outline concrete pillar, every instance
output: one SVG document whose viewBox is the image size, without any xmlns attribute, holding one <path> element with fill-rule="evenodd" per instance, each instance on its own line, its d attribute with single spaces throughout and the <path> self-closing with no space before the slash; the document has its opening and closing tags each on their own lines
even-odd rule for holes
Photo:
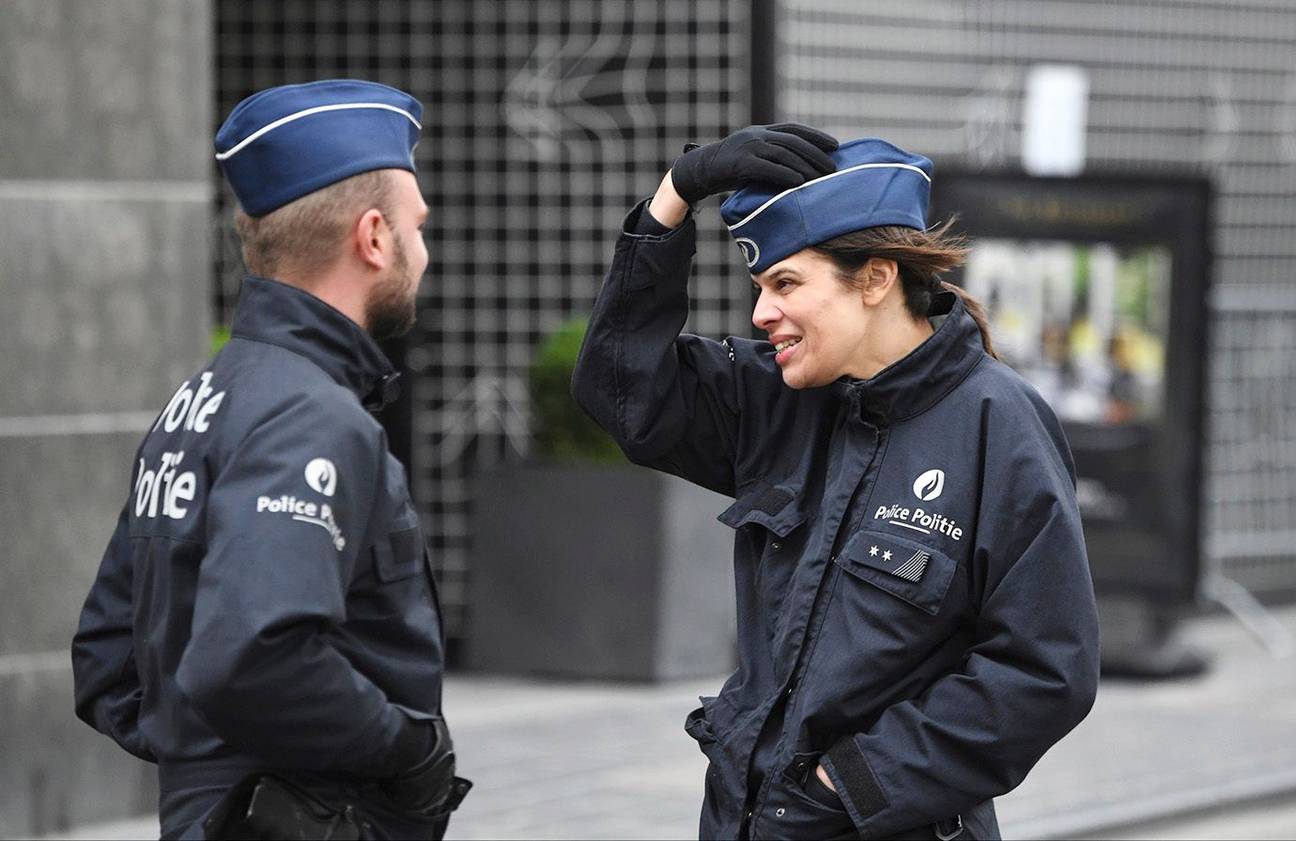
<svg viewBox="0 0 1296 841">
<path fill-rule="evenodd" d="M 0 631 L 0 837 L 24 837 L 156 809 L 154 771 L 74 719 L 68 648 L 82 602 L 127 491 L 132 454 L 147 425 L 178 383 L 207 353 L 210 331 L 211 35 L 209 0 L 5 0 L 0 7 L 0 281 Z"/>
</svg>

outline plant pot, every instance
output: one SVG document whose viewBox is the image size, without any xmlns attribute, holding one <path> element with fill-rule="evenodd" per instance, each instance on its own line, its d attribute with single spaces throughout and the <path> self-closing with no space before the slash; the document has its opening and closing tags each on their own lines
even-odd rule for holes
<svg viewBox="0 0 1296 841">
<path fill-rule="evenodd" d="M 470 669 L 598 679 L 663 680 L 719 674 L 734 668 L 736 635 L 732 560 L 733 532 L 714 519 L 731 500 L 677 478 L 629 465 L 528 465 L 479 476 L 472 525 L 470 609 L 465 658 Z"/>
</svg>

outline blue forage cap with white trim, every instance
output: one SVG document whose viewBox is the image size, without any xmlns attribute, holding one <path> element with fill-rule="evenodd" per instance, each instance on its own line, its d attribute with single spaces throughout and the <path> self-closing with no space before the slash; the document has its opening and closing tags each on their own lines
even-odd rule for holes
<svg viewBox="0 0 1296 841">
<path fill-rule="evenodd" d="M 216 157 L 244 212 L 253 217 L 262 216 L 312 192 L 352 176 L 373 170 L 393 168 L 415 172 L 413 153 L 421 128 L 422 105 L 409 94 L 382 84 L 361 80 L 337 79 L 268 88 L 245 99 L 233 109 L 215 136 Z"/>
<path fill-rule="evenodd" d="M 841 144 L 831 155 L 838 170 L 782 192 L 756 183 L 734 192 L 721 206 L 721 213 L 753 276 L 798 251 L 850 232 L 881 226 L 901 226 L 925 230 L 933 167 L 929 158 L 909 153 L 881 139 L 865 138 Z"/>
</svg>

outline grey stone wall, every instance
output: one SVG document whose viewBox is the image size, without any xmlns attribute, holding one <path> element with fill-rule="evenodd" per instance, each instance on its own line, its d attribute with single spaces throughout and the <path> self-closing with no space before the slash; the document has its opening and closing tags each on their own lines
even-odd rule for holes
<svg viewBox="0 0 1296 841">
<path fill-rule="evenodd" d="M 149 421 L 185 374 L 201 361 L 209 346 L 211 49 L 209 0 L 6 0 L 0 4 L 0 277 L 0 533 L 6 537 L 0 563 L 0 808 L 0 837 L 24 837 L 155 809 L 154 772 L 74 718 L 68 649 L 79 609 L 127 491 L 132 453 Z"/>
</svg>

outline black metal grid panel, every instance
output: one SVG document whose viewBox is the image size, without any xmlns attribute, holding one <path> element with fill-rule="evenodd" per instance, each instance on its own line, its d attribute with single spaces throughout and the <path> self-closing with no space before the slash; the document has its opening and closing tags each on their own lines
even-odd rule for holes
<svg viewBox="0 0 1296 841">
<path fill-rule="evenodd" d="M 635 201 L 651 193 L 684 141 L 717 137 L 745 124 L 751 107 L 747 79 L 750 0 L 411 0 L 401 3 L 366 0 L 304 0 L 262 3 L 216 1 L 217 111 L 222 117 L 241 97 L 268 85 L 339 76 L 359 76 L 402 87 L 424 101 L 425 131 L 417 155 L 431 216 L 426 233 L 431 260 L 407 361 L 415 375 L 412 488 L 440 575 L 441 597 L 452 650 L 468 629 L 467 584 L 473 566 L 468 523 L 474 474 L 525 454 L 529 445 L 525 371 L 538 340 L 570 316 L 587 311 L 600 284 L 622 216 Z M 715 336 L 750 332 L 748 278 L 710 204 L 700 214 L 692 331 Z M 219 307 L 228 316 L 243 266 L 224 212 L 231 198 L 221 192 L 216 271 Z"/>
<path fill-rule="evenodd" d="M 1024 80 L 1029 66 L 1043 61 L 1083 65 L 1091 78 L 1087 151 L 1091 166 L 1149 171 L 1188 170 L 1210 173 L 1218 190 L 1213 236 L 1215 258 L 1207 412 L 1208 446 L 1204 520 L 1206 559 L 1256 590 L 1291 590 L 1296 578 L 1296 424 L 1291 423 L 1296 381 L 1296 283 L 1296 62 L 1296 5 L 1281 0 L 871 0 L 778 0 L 778 107 L 782 116 L 821 125 L 843 137 L 876 134 L 958 166 L 1011 166 L 1019 161 Z"/>
<path fill-rule="evenodd" d="M 432 198 L 432 264 L 412 367 L 422 372 L 415 427 L 416 494 L 425 503 L 434 553 L 445 570 L 444 593 L 451 636 L 466 629 L 464 586 L 472 566 L 468 521 L 473 472 L 514 457 L 527 448 L 526 368 L 537 341 L 571 315 L 587 311 L 601 281 L 622 216 L 633 203 L 651 191 L 686 140 L 715 137 L 743 124 L 749 108 L 745 85 L 747 2 L 728 0 L 644 2 L 552 0 L 534 3 L 445 2 L 437 5 L 438 37 L 429 45 L 438 81 L 428 103 L 438 118 L 428 132 L 442 176 Z M 747 283 L 714 209 L 701 214 L 692 329 L 705 334 L 746 333 L 750 328 Z"/>
</svg>

